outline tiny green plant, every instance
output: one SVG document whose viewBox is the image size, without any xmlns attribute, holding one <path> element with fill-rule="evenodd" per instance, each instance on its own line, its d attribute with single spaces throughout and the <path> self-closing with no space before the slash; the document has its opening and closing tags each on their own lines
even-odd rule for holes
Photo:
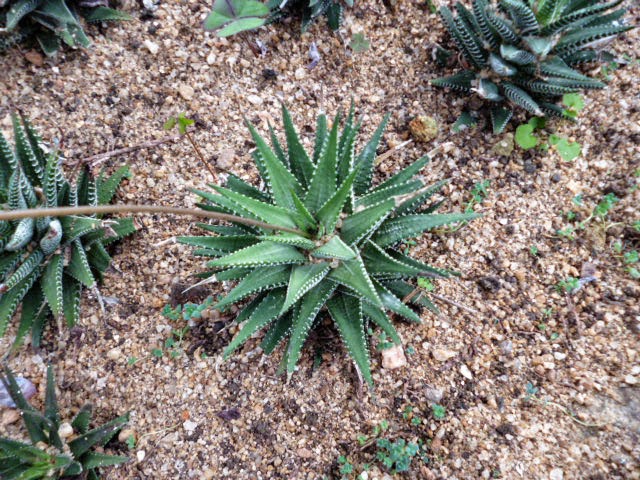
<svg viewBox="0 0 640 480">
<path fill-rule="evenodd" d="M 400 473 L 409 471 L 413 458 L 419 453 L 419 447 L 416 443 L 408 442 L 403 438 L 393 441 L 386 438 L 379 438 L 376 443 L 378 450 L 375 457 L 392 473 Z"/>
<path fill-rule="evenodd" d="M 580 279 L 573 277 L 569 277 L 558 282 L 556 288 L 558 292 L 568 294 L 572 294 L 576 292 L 581 288 L 581 284 Z"/>
<path fill-rule="evenodd" d="M 612 10 L 622 2 L 618 1 L 607 3 L 600 0 L 567 1 L 561 0 L 473 0 L 471 10 L 460 3 L 455 4 L 456 15 L 446 6 L 440 8 L 439 12 L 444 25 L 464 58 L 466 69 L 453 75 L 432 80 L 433 85 L 469 94 L 475 94 L 492 104 L 490 111 L 494 133 L 501 133 L 513 115 L 514 107 L 518 107 L 536 116 L 553 116 L 573 119 L 572 113 L 566 114 L 564 108 L 556 103 L 559 96 L 584 90 L 604 88 L 605 84 L 580 73 L 576 68 L 581 63 L 599 60 L 595 47 L 601 39 L 614 37 L 632 28 L 621 20 L 625 13 L 625 9 Z"/>
<path fill-rule="evenodd" d="M 44 53 L 49 56 L 53 55 L 65 44 L 73 48 L 90 46 L 90 42 L 83 29 L 80 18 L 90 23 L 99 23 L 113 21 L 131 20 L 130 16 L 123 12 L 108 8 L 108 1 L 76 0 L 0 0 L 0 53 L 14 45 L 28 40 L 37 41 Z"/>
<path fill-rule="evenodd" d="M 564 137 L 555 134 L 549 135 L 549 143 L 554 146 L 556 150 L 560 156 L 564 161 L 572 161 L 579 157 L 581 153 L 582 148 L 580 143 L 573 141 L 571 141 Z"/>
<path fill-rule="evenodd" d="M 577 118 L 578 114 L 584 107 L 584 99 L 580 94 L 576 93 L 567 93 L 562 96 L 562 104 L 565 108 L 563 112 L 567 117 L 573 118 Z"/>
<path fill-rule="evenodd" d="M 225 187 L 213 185 L 214 192 L 198 190 L 202 208 L 258 220 L 288 228 L 288 232 L 276 232 L 236 224 L 225 226 L 201 224 L 203 229 L 216 235 L 180 237 L 178 241 L 197 247 L 196 254 L 210 257 L 204 284 L 231 280 L 239 282 L 228 294 L 214 305 L 218 310 L 248 299 L 236 319 L 242 327 L 225 351 L 226 359 L 257 331 L 267 328 L 261 347 L 269 354 L 281 343 L 285 343 L 283 365 L 289 378 L 293 375 L 309 332 L 325 316 L 333 320 L 351 358 L 367 383 L 372 385 L 366 324 L 371 322 L 385 332 L 391 342 L 399 345 L 400 339 L 386 312 L 390 311 L 415 322 L 421 321 L 419 315 L 401 300 L 416 288 L 411 280 L 424 275 L 445 278 L 451 273 L 418 261 L 399 251 L 396 247 L 428 230 L 478 217 L 474 212 L 435 214 L 433 208 L 421 209 L 444 184 L 426 185 L 416 175 L 430 160 L 426 157 L 402 170 L 380 185 L 372 185 L 376 153 L 388 116 L 380 125 L 369 142 L 358 155 L 353 149 L 360 124 L 354 122 L 355 110 L 353 105 L 340 133 L 340 115 L 336 116 L 330 128 L 324 114 L 318 118 L 314 151 L 310 155 L 303 147 L 288 111 L 283 107 L 286 149 L 280 143 L 274 132 L 270 131 L 272 149 L 252 125 L 248 125 L 257 148 L 253 156 L 267 189 L 261 190 L 230 174 Z"/>
<path fill-rule="evenodd" d="M 266 24 L 270 11 L 269 7 L 265 4 L 256 0 L 214 0 L 211 11 L 204 21 L 204 29 L 210 31 L 215 31 L 218 37 L 227 37 L 245 31 L 256 29 Z"/>
<path fill-rule="evenodd" d="M 433 417 L 437 420 L 442 420 L 447 417 L 446 416 L 446 410 L 444 406 L 438 404 L 434 404 L 431 406 Z"/>
<path fill-rule="evenodd" d="M 45 397 L 44 412 L 40 412 L 27 402 L 12 372 L 5 365 L 5 374 L 0 378 L 20 412 L 31 443 L 0 437 L 0 479 L 40 479 L 47 480 L 67 478 L 86 478 L 90 480 L 96 480 L 100 477 L 98 470 L 103 467 L 121 464 L 127 461 L 127 457 L 107 454 L 103 450 L 106 445 L 128 421 L 128 414 L 116 418 L 99 427 L 90 430 L 92 407 L 88 404 L 83 406 L 71 422 L 62 422 L 59 413 L 55 390 L 55 384 L 52 366 L 48 366 Z"/>
<path fill-rule="evenodd" d="M 360 53 L 365 51 L 370 48 L 370 42 L 363 33 L 354 33 L 349 44 L 349 45 L 353 52 Z"/>
<path fill-rule="evenodd" d="M 4 334 L 10 320 L 21 310 L 14 348 L 20 345 L 27 333 L 31 332 L 32 345 L 38 347 L 48 318 L 65 319 L 67 326 L 74 326 L 79 318 L 79 308 L 82 288 L 93 289 L 97 294 L 97 285 L 110 265 L 111 258 L 107 250 L 109 245 L 136 231 L 132 218 L 106 219 L 99 215 L 75 215 L 71 216 L 48 216 L 36 219 L 26 218 L 15 221 L 0 221 L 0 335 Z M 65 177 L 61 164 L 63 159 L 56 147 L 47 147 L 29 121 L 14 114 L 12 118 L 15 143 L 15 151 L 0 132 L 0 202 L 4 205 L 3 212 L 37 210 L 44 207 L 77 206 L 86 205 L 92 207 L 109 203 L 115 195 L 120 183 L 130 176 L 128 167 L 121 167 L 110 178 L 102 173 L 94 179 L 87 168 L 83 168 L 73 183 Z"/>
</svg>

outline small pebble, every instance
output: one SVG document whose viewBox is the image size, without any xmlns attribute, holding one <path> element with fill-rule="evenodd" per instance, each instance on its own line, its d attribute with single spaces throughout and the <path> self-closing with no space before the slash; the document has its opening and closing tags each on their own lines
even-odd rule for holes
<svg viewBox="0 0 640 480">
<path fill-rule="evenodd" d="M 563 480 L 564 476 L 564 473 L 562 469 L 558 468 L 553 468 L 555 469 L 552 469 L 549 475 L 549 480 Z"/>
<path fill-rule="evenodd" d="M 635 376 L 631 375 L 626 375 L 624 379 L 625 383 L 629 385 L 635 385 L 638 383 L 638 379 Z"/>
<path fill-rule="evenodd" d="M 20 414 L 17 410 L 13 409 L 9 409 L 11 410 L 7 410 L 3 411 L 2 416 L 0 420 L 0 425 L 5 426 L 9 425 L 14 423 L 20 419 Z"/>
<path fill-rule="evenodd" d="M 152 55 L 156 55 L 159 51 L 160 48 L 159 45 L 152 41 L 147 39 L 143 43 L 143 44 L 149 51 Z"/>
<path fill-rule="evenodd" d="M 28 400 L 36 394 L 36 389 L 32 382 L 23 377 L 16 377 L 16 381 L 24 397 Z M 16 405 L 11 398 L 10 394 L 6 389 L 3 382 L 0 382 L 0 406 L 12 408 L 16 408 Z"/>
<path fill-rule="evenodd" d="M 386 369 L 394 369 L 399 368 L 407 364 L 407 362 L 402 345 L 394 345 L 390 348 L 386 349 L 382 351 L 382 367 Z"/>
<path fill-rule="evenodd" d="M 70 437 L 73 433 L 73 428 L 70 423 L 66 422 L 60 425 L 58 429 L 58 435 L 63 439 Z"/>
<path fill-rule="evenodd" d="M 188 100 L 192 99 L 195 93 L 194 88 L 191 86 L 187 84 L 182 84 L 179 88 L 179 92 L 182 98 L 186 100 Z"/>
<path fill-rule="evenodd" d="M 450 350 L 440 349 L 436 349 L 432 351 L 432 355 L 435 360 L 442 362 L 444 362 L 456 356 L 457 352 Z"/>
<path fill-rule="evenodd" d="M 460 373 L 466 378 L 470 380 L 473 378 L 472 374 L 468 367 L 464 364 L 463 363 L 460 367 Z"/>
<path fill-rule="evenodd" d="M 188 433 L 192 433 L 196 429 L 198 425 L 197 423 L 190 420 L 188 420 L 183 423 L 183 427 Z"/>
<path fill-rule="evenodd" d="M 263 103 L 263 99 L 260 96 L 256 95 L 248 95 L 247 97 L 247 101 L 254 105 L 260 105 Z"/>
<path fill-rule="evenodd" d="M 144 459 L 146 455 L 146 454 L 145 450 L 140 450 L 136 453 L 136 457 L 138 461 L 138 462 L 142 462 Z"/>
</svg>

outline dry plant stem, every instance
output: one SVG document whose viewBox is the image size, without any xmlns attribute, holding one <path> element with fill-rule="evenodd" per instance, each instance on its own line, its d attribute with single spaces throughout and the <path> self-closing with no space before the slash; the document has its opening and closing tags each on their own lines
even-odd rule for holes
<svg viewBox="0 0 640 480">
<path fill-rule="evenodd" d="M 142 149 L 152 148 L 167 143 L 174 142 L 181 139 L 183 135 L 175 135 L 166 137 L 160 139 L 139 144 L 106 152 L 81 159 L 78 163 L 82 163 L 89 164 L 94 167 L 112 157 L 129 153 Z"/>
<path fill-rule="evenodd" d="M 386 152 L 376 157 L 375 161 L 375 165 L 377 166 L 392 155 L 406 146 L 412 143 L 412 140 L 410 139 L 390 149 Z"/>
<path fill-rule="evenodd" d="M 187 131 L 185 135 L 191 144 L 194 150 L 201 161 L 210 173 L 215 181 L 216 177 L 216 176 L 209 164 L 205 159 L 189 132 Z"/>
<path fill-rule="evenodd" d="M 569 416 L 569 418 L 580 425 L 590 428 L 602 428 L 606 426 L 610 422 L 605 422 L 597 424 L 584 422 L 578 419 L 572 411 L 568 408 L 556 402 L 550 401 L 546 401 L 533 397 L 528 399 L 544 406 L 547 405 L 551 405 L 564 411 L 565 414 Z"/>
<path fill-rule="evenodd" d="M 39 218 L 51 216 L 88 215 L 92 214 L 137 213 L 152 213 L 202 217 L 231 222 L 273 230 L 288 232 L 307 237 L 305 233 L 297 229 L 278 226 L 233 215 L 202 210 L 174 207 L 146 205 L 134 205 L 120 204 L 116 205 L 86 206 L 33 209 L 24 209 L 0 211 L 0 220 L 14 220 L 26 218 Z"/>
<path fill-rule="evenodd" d="M 476 310 L 459 303 L 455 301 L 445 297 L 437 294 L 431 293 L 430 295 L 434 298 L 438 300 L 449 304 L 463 310 L 467 312 L 475 315 L 479 315 L 481 313 Z"/>
</svg>

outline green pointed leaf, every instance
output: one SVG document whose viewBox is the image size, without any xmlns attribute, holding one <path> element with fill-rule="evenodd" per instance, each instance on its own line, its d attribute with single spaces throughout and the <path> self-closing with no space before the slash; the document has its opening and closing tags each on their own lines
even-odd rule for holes
<svg viewBox="0 0 640 480">
<path fill-rule="evenodd" d="M 292 121 L 291 115 L 283 103 L 282 106 L 282 112 L 288 151 L 288 157 L 290 168 L 293 173 L 296 177 L 301 185 L 306 188 L 310 185 L 315 167 L 301 143 Z"/>
<path fill-rule="evenodd" d="M 330 269 L 329 263 L 321 262 L 321 263 L 296 266 L 292 267 L 289 280 L 285 302 L 282 306 L 281 314 L 286 311 L 311 289 L 315 287 L 327 274 Z"/>
<path fill-rule="evenodd" d="M 261 221 L 277 226 L 289 228 L 296 228 L 297 226 L 289 210 L 262 202 L 225 188 L 212 185 L 212 188 L 245 210 L 250 212 Z"/>
<path fill-rule="evenodd" d="M 101 171 L 96 181 L 98 204 L 102 205 L 111 202 L 119 186 L 124 179 L 132 177 L 128 166 L 122 166 L 114 174 L 108 177 L 104 177 L 104 172 Z"/>
<path fill-rule="evenodd" d="M 337 167 L 339 116 L 336 116 L 328 141 L 321 153 L 307 192 L 304 201 L 305 206 L 313 213 L 317 212 L 335 192 L 337 187 L 336 172 Z"/>
<path fill-rule="evenodd" d="M 312 232 L 317 230 L 318 228 L 316 221 L 304 204 L 294 192 L 293 196 L 294 205 L 295 209 L 294 218 L 298 227 L 302 230 L 306 232 Z"/>
<path fill-rule="evenodd" d="M 243 299 L 250 295 L 270 289 L 286 285 L 289 279 L 291 266 L 287 265 L 276 265 L 278 266 L 256 268 L 247 275 L 234 289 L 215 305 L 215 308 L 219 309 Z"/>
<path fill-rule="evenodd" d="M 96 452 L 87 452 L 82 458 L 82 464 L 85 470 L 90 470 L 96 468 L 116 465 L 121 464 L 126 462 L 130 459 L 125 456 L 118 456 L 112 455 Z"/>
<path fill-rule="evenodd" d="M 424 232 L 433 228 L 463 221 L 469 221 L 482 215 L 471 212 L 472 213 L 433 214 L 415 214 L 392 218 L 383 223 L 375 234 L 372 239 L 375 243 L 384 248 L 402 240 L 420 235 Z"/>
<path fill-rule="evenodd" d="M 226 256 L 210 262 L 206 265 L 213 268 L 218 267 L 231 267 L 279 265 L 288 264 L 300 264 L 305 262 L 305 257 L 293 246 L 268 241 L 264 241 L 259 243 L 234 252 Z"/>
<path fill-rule="evenodd" d="M 410 308 L 381 284 L 374 280 L 374 284 L 377 292 L 385 308 L 390 310 L 415 323 L 421 323 L 420 317 Z"/>
<path fill-rule="evenodd" d="M 222 256 L 252 245 L 257 242 L 256 238 L 251 235 L 228 235 L 224 236 L 199 236 L 177 237 L 177 241 L 180 243 L 199 247 L 203 247 L 204 250 L 199 250 L 197 255 L 212 256 Z"/>
<path fill-rule="evenodd" d="M 289 333 L 292 324 L 291 313 L 289 312 L 286 314 L 279 317 L 276 321 L 269 329 L 261 343 L 261 347 L 267 355 L 273 352 L 275 349 Z"/>
<path fill-rule="evenodd" d="M 330 315 L 336 324 L 350 356 L 354 361 L 358 369 L 371 388 L 373 387 L 373 382 L 370 369 L 369 352 L 365 334 L 361 302 L 354 298 L 346 295 L 336 295 L 327 302 Z"/>
<path fill-rule="evenodd" d="M 431 301 L 428 296 L 422 291 L 415 292 L 416 287 L 406 282 L 398 280 L 390 281 L 384 282 L 384 286 L 396 296 L 403 299 L 408 296 L 411 295 L 408 302 L 414 305 L 425 307 L 437 315 L 441 314 L 438 309 Z"/>
<path fill-rule="evenodd" d="M 310 250 L 315 248 L 316 246 L 315 242 L 304 237 L 295 234 L 291 234 L 286 232 L 282 232 L 276 235 L 265 235 L 258 237 L 261 240 L 295 246 L 301 248 L 305 250 Z"/>
<path fill-rule="evenodd" d="M 225 360 L 250 337 L 256 332 L 268 325 L 278 317 L 279 317 L 286 293 L 284 288 L 279 288 L 269 292 L 258 302 L 252 308 L 247 322 L 236 335 L 224 351 Z"/>
<path fill-rule="evenodd" d="M 313 163 L 317 164 L 321 153 L 327 140 L 327 119 L 325 114 L 320 114 L 317 119 L 316 130 L 316 136 L 314 148 Z"/>
<path fill-rule="evenodd" d="M 347 200 L 352 195 L 352 186 L 359 170 L 356 167 L 348 176 L 340 186 L 340 187 L 326 202 L 319 210 L 316 215 L 325 232 L 333 232 L 340 215 Z"/>
<path fill-rule="evenodd" d="M 75 458 L 79 458 L 86 453 L 90 449 L 95 446 L 102 446 L 105 444 L 129 421 L 128 414 L 125 414 L 110 421 L 98 428 L 88 431 L 88 432 L 77 437 L 68 443 L 69 448 Z"/>
<path fill-rule="evenodd" d="M 25 398 L 13 374 L 6 364 L 4 370 L 5 375 L 0 379 L 9 393 L 11 398 L 23 415 L 23 420 L 32 444 L 36 444 L 41 441 L 46 442 L 47 440 L 47 436 L 37 422 L 33 422 L 31 419 L 24 416 L 25 412 L 37 413 L 35 409 L 31 406 Z"/>
<path fill-rule="evenodd" d="M 369 301 L 378 307 L 382 307 L 381 301 L 378 295 L 361 258 L 357 257 L 354 259 L 341 261 L 339 266 L 331 271 L 328 277 L 329 278 L 357 292 Z"/>
<path fill-rule="evenodd" d="M 82 284 L 74 278 L 68 275 L 63 275 L 63 312 L 68 326 L 71 327 L 77 324 L 79 320 L 79 309 Z"/>
<path fill-rule="evenodd" d="M 321 246 L 312 251 L 311 255 L 317 258 L 333 258 L 341 260 L 350 260 L 356 258 L 357 255 L 355 251 L 341 240 L 337 235 L 330 238 L 330 240 Z"/>
<path fill-rule="evenodd" d="M 23 299 L 22 304 L 22 309 L 20 321 L 11 350 L 15 353 L 21 345 L 27 333 L 48 316 L 48 312 L 46 308 L 46 304 L 39 285 L 34 284 L 29 290 Z M 35 348 L 37 342 L 34 339 L 32 334 L 32 343 Z"/>
<path fill-rule="evenodd" d="M 83 245 L 79 240 L 74 240 L 71 251 L 71 259 L 66 269 L 66 273 L 72 276 L 88 288 L 95 286 L 96 282 L 91 270 Z"/>
<path fill-rule="evenodd" d="M 100 219 L 81 216 L 73 216 L 65 216 L 59 217 L 60 222 L 62 225 L 64 238 L 66 242 L 70 242 L 92 231 L 100 228 L 102 223 Z"/>
<path fill-rule="evenodd" d="M 371 185 L 373 173 L 374 161 L 376 156 L 376 152 L 384 131 L 390 118 L 390 114 L 386 114 L 370 140 L 355 161 L 355 165 L 359 166 L 359 172 L 355 184 L 355 192 L 357 195 L 361 195 L 368 191 Z"/>
<path fill-rule="evenodd" d="M 300 357 L 300 353 L 310 330 L 313 322 L 321 308 L 335 289 L 335 285 L 331 282 L 321 282 L 318 286 L 307 293 L 300 300 L 293 312 L 293 323 L 289 345 L 287 351 L 287 369 L 288 377 L 290 378 Z"/>
<path fill-rule="evenodd" d="M 92 404 L 85 404 L 79 411 L 74 418 L 71 424 L 74 430 L 80 433 L 80 434 L 84 434 L 88 432 L 91 419 L 92 411 Z"/>
<path fill-rule="evenodd" d="M 251 124 L 247 121 L 247 125 L 256 144 L 260 159 L 264 165 L 266 176 L 265 180 L 269 188 L 272 196 L 276 205 L 292 210 L 296 210 L 292 194 L 300 196 L 302 192 L 302 188 L 295 177 L 277 157 Z"/>
<path fill-rule="evenodd" d="M 49 364 L 47 367 L 47 379 L 45 397 L 44 415 L 51 423 L 57 432 L 60 423 L 60 419 L 58 411 L 58 406 L 55 391 L 55 384 L 53 371 L 53 367 Z M 61 444 L 59 448 L 63 448 Z"/>
<path fill-rule="evenodd" d="M 62 281 L 63 273 L 63 258 L 61 254 L 56 254 L 51 257 L 43 273 L 41 284 L 45 298 L 53 314 L 56 318 L 61 316 L 63 311 L 63 285 Z"/>
<path fill-rule="evenodd" d="M 402 342 L 395 328 L 392 324 L 387 314 L 383 311 L 364 301 L 362 305 L 363 310 L 363 314 L 382 329 L 396 345 L 401 345 Z"/>
<path fill-rule="evenodd" d="M 8 323 L 15 312 L 19 304 L 28 291 L 39 276 L 38 272 L 34 271 L 28 276 L 22 280 L 10 290 L 2 295 L 0 298 L 0 336 L 4 335 Z"/>
<path fill-rule="evenodd" d="M 381 248 L 369 240 L 365 246 L 362 253 L 362 257 L 366 268 L 369 274 L 377 277 L 392 278 L 401 278 L 414 277 L 423 271 L 409 264 L 406 264 L 395 259 L 388 254 Z"/>
<path fill-rule="evenodd" d="M 378 190 L 376 189 L 361 197 L 357 198 L 354 205 L 357 210 L 375 205 L 394 196 L 410 194 L 422 188 L 424 185 L 423 181 L 418 179 L 413 179 L 406 182 L 397 184 Z"/>
<path fill-rule="evenodd" d="M 233 191 L 246 196 L 265 203 L 271 203 L 271 199 L 267 193 L 262 191 L 258 189 L 236 176 L 232 174 L 228 174 L 228 177 L 225 186 L 229 189 Z"/>
<path fill-rule="evenodd" d="M 389 199 L 376 205 L 360 210 L 346 218 L 343 222 L 341 229 L 341 237 L 345 243 L 352 245 L 367 237 L 378 228 L 396 207 L 396 203 L 394 199 Z"/>
</svg>

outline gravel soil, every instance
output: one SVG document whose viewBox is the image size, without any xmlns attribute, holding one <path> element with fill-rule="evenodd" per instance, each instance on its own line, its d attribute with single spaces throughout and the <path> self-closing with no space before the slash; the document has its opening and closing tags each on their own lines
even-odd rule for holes
<svg viewBox="0 0 640 480">
<path fill-rule="evenodd" d="M 441 211 L 461 211 L 470 203 L 472 186 L 488 179 L 487 197 L 473 207 L 484 216 L 457 230 L 428 233 L 411 249 L 416 257 L 463 273 L 458 280 L 436 283 L 441 316 L 424 311 L 422 325 L 397 323 L 407 351 L 407 366 L 392 370 L 382 368 L 379 351 L 372 348 L 375 393 L 361 386 L 335 331 L 324 327 L 308 341 L 298 371 L 288 384 L 276 374 L 281 350 L 269 358 L 261 355 L 258 335 L 226 363 L 220 353 L 235 331 L 229 317 L 209 311 L 171 351 L 165 348 L 161 359 L 153 354 L 184 322 L 169 321 L 160 313 L 166 304 L 202 300 L 231 286 L 218 284 L 182 295 L 204 263 L 170 238 L 199 231 L 191 219 L 139 216 L 140 233 L 117 245 L 113 266 L 99 290 L 107 305 L 104 313 L 90 292 L 83 296 L 83 322 L 71 330 L 50 329 L 39 352 L 25 345 L 8 362 L 16 373 L 30 378 L 39 389 L 33 403 L 42 404 L 46 363 L 55 365 L 63 417 L 71 417 L 84 402 L 92 402 L 100 422 L 130 410 L 132 422 L 120 439 L 134 435 L 135 448 L 114 441 L 108 449 L 132 457 L 126 465 L 104 471 L 105 479 L 303 479 L 340 478 L 338 456 L 345 455 L 358 473 L 369 463 L 368 478 L 640 479 L 640 283 L 627 272 L 622 254 L 640 249 L 640 233 L 630 225 L 640 220 L 640 62 L 640 33 L 633 29 L 611 46 L 634 61 L 611 73 L 608 89 L 587 94 L 577 123 L 551 121 L 546 130 L 581 142 L 584 151 L 576 161 L 564 162 L 554 150 L 515 151 L 500 157 L 492 147 L 509 136 L 496 137 L 481 126 L 455 134 L 449 130 L 468 100 L 428 85 L 428 80 L 446 73 L 430 59 L 433 43 L 449 43 L 437 17 L 420 1 L 397 0 L 392 14 L 379 2 L 363 1 L 346 13 L 343 29 L 331 35 L 323 20 L 301 36 L 297 22 L 277 25 L 245 37 L 263 41 L 267 54 L 257 57 L 241 38 L 219 39 L 200 28 L 210 2 L 191 0 L 163 0 L 155 13 L 141 16 L 137 4 L 123 2 L 137 20 L 89 30 L 94 43 L 90 50 L 67 50 L 48 60 L 29 50 L 14 50 L 0 58 L 0 129 L 10 135 L 9 111 L 19 108 L 41 127 L 44 138 L 60 138 L 69 166 L 95 154 L 164 137 L 163 122 L 180 111 L 197 120 L 194 138 L 217 176 L 213 179 L 185 140 L 111 157 L 100 165 L 110 169 L 129 163 L 134 175 L 120 190 L 118 201 L 191 207 L 197 201 L 190 188 L 204 188 L 227 170 L 253 182 L 256 173 L 249 154 L 253 147 L 242 117 L 266 132 L 268 122 L 280 126 L 280 102 L 286 102 L 307 146 L 311 146 L 316 114 L 347 109 L 352 97 L 366 134 L 370 134 L 386 112 L 392 113 L 380 154 L 410 137 L 408 124 L 417 114 L 434 116 L 441 128 L 433 144 L 414 142 L 380 164 L 380 180 L 445 141 L 454 145 L 422 171 L 430 182 L 450 177 Z M 369 435 L 383 419 L 390 423 L 385 437 L 428 444 L 425 460 L 414 458 L 409 473 L 390 475 L 375 458 L 376 445 L 359 445 L 357 436 Z M 594 219 L 570 241 L 555 232 L 588 217 L 602 197 L 612 192 L 620 199 L 604 220 Z M 0 435 L 22 436 L 23 428 L 6 409 L 1 416 Z M 570 296 L 555 289 L 561 279 L 596 276 Z M 366 52 L 352 53 L 347 46 L 353 33 L 364 33 L 372 45 Z M 311 42 L 316 42 L 321 59 L 316 68 L 308 68 Z M 436 420 L 431 410 L 435 402 L 446 408 L 445 418 Z M 0 354 L 9 349 L 14 329 L 0 341 Z M 640 9 L 635 3 L 627 17 L 637 25 Z M 572 210 L 578 219 L 570 223 L 562 213 Z"/>
</svg>

